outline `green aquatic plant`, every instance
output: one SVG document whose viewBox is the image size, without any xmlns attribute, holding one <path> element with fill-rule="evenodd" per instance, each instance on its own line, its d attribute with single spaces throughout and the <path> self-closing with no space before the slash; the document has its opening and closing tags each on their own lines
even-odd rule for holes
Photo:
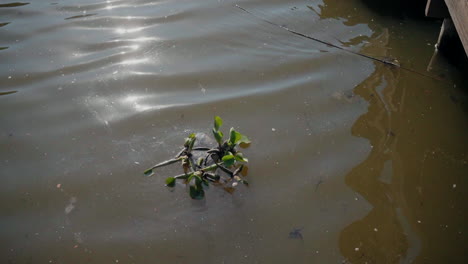
<svg viewBox="0 0 468 264">
<path fill-rule="evenodd" d="M 176 163 L 180 163 L 184 173 L 176 176 L 166 178 L 166 186 L 174 188 L 177 180 L 181 180 L 188 185 L 190 197 L 194 199 L 203 199 L 205 194 L 204 189 L 210 186 L 210 184 L 219 185 L 223 186 L 226 191 L 232 192 L 236 186 L 240 183 L 248 185 L 247 181 L 243 179 L 242 172 L 244 168 L 244 164 L 249 162 L 237 148 L 250 145 L 250 140 L 231 127 L 228 139 L 224 139 L 224 135 L 220 129 L 223 123 L 222 119 L 218 115 L 214 119 L 214 126 L 212 130 L 213 135 L 217 143 L 215 147 L 207 147 L 199 146 L 195 147 L 197 137 L 195 133 L 190 134 L 185 140 L 183 147 L 179 153 L 173 158 L 159 163 L 143 172 L 147 176 L 155 175 L 154 170 L 161 167 Z"/>
</svg>

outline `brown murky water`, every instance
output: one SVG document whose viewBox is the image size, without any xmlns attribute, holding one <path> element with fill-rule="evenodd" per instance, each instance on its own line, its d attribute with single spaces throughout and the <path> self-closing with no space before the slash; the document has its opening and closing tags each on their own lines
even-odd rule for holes
<svg viewBox="0 0 468 264">
<path fill-rule="evenodd" d="M 468 159 L 466 77 L 441 58 L 433 59 L 432 72 L 426 72 L 440 25 L 436 22 L 389 16 L 356 0 L 270 1 L 122 0 L 98 1 L 45 0 L 28 3 L 0 2 L 0 210 L 0 263 L 466 263 L 468 246 L 466 208 Z M 234 126 L 254 141 L 245 154 L 249 159 L 249 188 L 240 188 L 232 195 L 218 188 L 210 188 L 204 201 L 192 201 L 181 184 L 172 192 L 164 187 L 164 177 L 143 178 L 142 170 L 175 154 L 187 134 L 194 131 L 208 133 L 214 114 L 225 119 L 225 129 Z M 367 59 L 292 34 L 235 8 L 236 3 L 263 18 L 345 48 L 381 58 L 396 58 L 402 66 L 443 79 L 437 80 Z M 289 238 L 289 232 L 300 227 L 303 240 Z M 160 170 L 163 175 L 175 175 L 179 170 L 170 167 Z"/>
</svg>

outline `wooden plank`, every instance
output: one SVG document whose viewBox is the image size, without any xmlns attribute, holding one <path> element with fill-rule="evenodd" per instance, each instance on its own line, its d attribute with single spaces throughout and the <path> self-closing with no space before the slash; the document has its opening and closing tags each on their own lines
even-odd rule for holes
<svg viewBox="0 0 468 264">
<path fill-rule="evenodd" d="M 428 17 L 439 18 L 445 18 L 450 16 L 449 12 L 445 3 L 444 0 L 428 0 L 427 3 L 425 11 L 425 15 Z"/>
<path fill-rule="evenodd" d="M 466 53 L 468 56 L 468 0 L 444 0 L 447 6 L 452 19 L 459 36 L 461 40 Z"/>
</svg>

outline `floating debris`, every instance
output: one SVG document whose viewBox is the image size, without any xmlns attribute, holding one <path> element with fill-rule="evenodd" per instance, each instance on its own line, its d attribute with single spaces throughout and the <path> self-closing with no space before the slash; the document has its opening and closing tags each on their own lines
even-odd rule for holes
<svg viewBox="0 0 468 264">
<path fill-rule="evenodd" d="M 299 239 L 303 240 L 303 237 L 301 231 L 304 229 L 302 228 L 295 228 L 290 232 L 288 237 L 291 239 Z"/>
</svg>

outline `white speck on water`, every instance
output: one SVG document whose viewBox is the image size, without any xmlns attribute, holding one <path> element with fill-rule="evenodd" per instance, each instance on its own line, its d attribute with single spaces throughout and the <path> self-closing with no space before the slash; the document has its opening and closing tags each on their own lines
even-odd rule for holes
<svg viewBox="0 0 468 264">
<path fill-rule="evenodd" d="M 69 203 L 65 208 L 65 214 L 68 214 L 72 212 L 75 207 L 75 205 L 73 205 L 77 202 L 77 198 L 75 197 L 71 197 Z"/>
<path fill-rule="evenodd" d="M 134 163 L 138 165 L 141 164 L 139 162 L 135 161 Z"/>
<path fill-rule="evenodd" d="M 202 93 L 205 94 L 206 94 L 206 90 L 204 86 L 203 85 L 199 83 L 199 87 Z"/>
<path fill-rule="evenodd" d="M 270 129 L 274 132 L 277 130 L 274 128 Z"/>
<path fill-rule="evenodd" d="M 378 229 L 376 228 L 373 229 L 375 230 L 373 231 L 378 232 Z"/>
<path fill-rule="evenodd" d="M 11 79 L 12 77 L 13 76 L 8 76 L 8 79 Z"/>
<path fill-rule="evenodd" d="M 359 251 L 359 248 L 357 247 L 356 246 L 355 251 Z"/>
<path fill-rule="evenodd" d="M 453 188 L 455 189 L 456 188 L 456 184 L 453 184 L 452 187 Z"/>
<path fill-rule="evenodd" d="M 417 220 L 417 223 L 421 224 L 422 223 L 421 220 Z"/>
</svg>

